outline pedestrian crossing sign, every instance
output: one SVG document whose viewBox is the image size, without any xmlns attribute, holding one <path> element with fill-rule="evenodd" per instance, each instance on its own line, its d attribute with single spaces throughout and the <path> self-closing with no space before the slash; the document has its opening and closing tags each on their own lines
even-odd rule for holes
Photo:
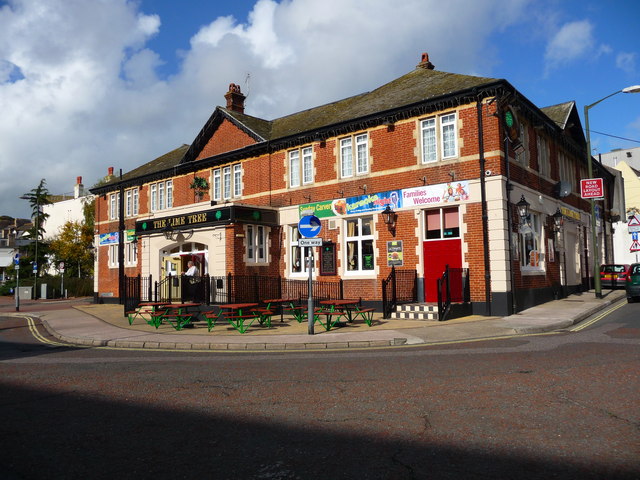
<svg viewBox="0 0 640 480">
<path fill-rule="evenodd" d="M 630 248 L 630 252 L 633 252 L 640 251 L 640 242 L 636 240 L 637 241 L 633 241 L 632 244 Z"/>
</svg>

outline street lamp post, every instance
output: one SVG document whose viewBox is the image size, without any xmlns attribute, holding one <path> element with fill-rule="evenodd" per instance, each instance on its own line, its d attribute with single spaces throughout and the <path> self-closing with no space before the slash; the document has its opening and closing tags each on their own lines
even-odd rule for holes
<svg viewBox="0 0 640 480">
<path fill-rule="evenodd" d="M 586 158 L 588 170 L 588 177 L 593 179 L 593 171 L 591 151 L 589 121 L 588 113 L 590 109 L 605 100 L 619 93 L 636 93 L 640 92 L 640 85 L 635 85 L 617 91 L 602 98 L 594 103 L 584 106 L 584 111 L 586 138 Z M 594 290 L 596 298 L 602 298 L 602 292 L 599 271 L 599 261 L 600 257 L 597 238 L 595 211 L 595 200 L 590 198 L 591 208 L 591 242 L 594 253 L 593 262 Z"/>
</svg>

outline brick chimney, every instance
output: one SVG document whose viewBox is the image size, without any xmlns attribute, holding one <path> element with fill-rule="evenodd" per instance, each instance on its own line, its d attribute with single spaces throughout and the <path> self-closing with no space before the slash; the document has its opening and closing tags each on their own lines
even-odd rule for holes
<svg viewBox="0 0 640 480">
<path fill-rule="evenodd" d="M 432 70 L 436 67 L 429 61 L 429 56 L 427 52 L 423 53 L 422 53 L 420 62 L 417 66 L 417 68 L 422 68 Z"/>
<path fill-rule="evenodd" d="M 84 187 L 82 183 L 82 177 L 78 176 L 76 180 L 76 184 L 74 187 L 74 198 L 78 198 L 82 196 L 84 196 Z"/>
<path fill-rule="evenodd" d="M 230 110 L 235 111 L 240 113 L 244 113 L 244 103 L 246 96 L 241 93 L 240 86 L 233 83 L 229 84 L 229 90 L 224 96 L 227 102 L 226 108 Z"/>
</svg>

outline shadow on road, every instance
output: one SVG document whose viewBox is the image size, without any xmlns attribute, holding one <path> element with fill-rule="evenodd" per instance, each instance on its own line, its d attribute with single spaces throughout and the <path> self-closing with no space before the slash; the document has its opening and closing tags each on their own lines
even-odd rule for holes
<svg viewBox="0 0 640 480">
<path fill-rule="evenodd" d="M 3 406 L 0 416 L 0 464 L 6 478 L 27 479 L 192 479 L 467 479 L 471 478 L 494 479 L 637 479 L 639 471 L 613 471 L 597 465 L 572 465 L 571 459 L 555 460 L 496 453 L 482 448 L 460 449 L 437 443 L 437 439 L 429 442 L 409 441 L 381 433 L 374 437 L 330 431 L 329 427 L 321 429 L 249 418 L 240 414 L 241 405 L 234 411 L 214 403 L 199 406 L 200 411 L 167 410 L 88 397 L 73 393 L 73 379 L 69 379 L 65 392 L 22 388 L 4 383 L 0 383 L 0 400 Z M 275 408 L 265 399 L 263 418 L 268 418 L 268 409 Z"/>
</svg>

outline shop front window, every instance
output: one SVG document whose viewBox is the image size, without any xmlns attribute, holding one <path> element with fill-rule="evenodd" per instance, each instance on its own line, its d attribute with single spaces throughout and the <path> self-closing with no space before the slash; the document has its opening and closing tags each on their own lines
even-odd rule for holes
<svg viewBox="0 0 640 480">
<path fill-rule="evenodd" d="M 542 244 L 541 240 L 542 236 L 540 215 L 536 213 L 531 213 L 528 218 L 528 222 L 520 226 L 519 237 L 520 235 L 520 263 L 522 271 L 543 271 L 544 262 L 544 254 L 542 251 Z"/>
<path fill-rule="evenodd" d="M 291 266 L 290 270 L 293 275 L 298 274 L 302 274 L 307 272 L 306 264 L 304 256 L 305 251 L 304 247 L 301 247 L 297 244 L 300 238 L 300 234 L 297 226 L 290 226 L 290 254 Z"/>
<path fill-rule="evenodd" d="M 362 273 L 374 270 L 375 265 L 373 239 L 373 217 L 360 217 L 362 218 L 351 219 L 346 221 L 346 264 L 347 272 Z"/>
</svg>

